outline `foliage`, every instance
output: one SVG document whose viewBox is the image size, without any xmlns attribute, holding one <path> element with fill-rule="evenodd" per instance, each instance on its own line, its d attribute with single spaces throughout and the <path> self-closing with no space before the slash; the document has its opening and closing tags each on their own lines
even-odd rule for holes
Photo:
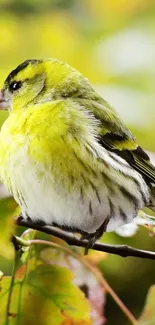
<svg viewBox="0 0 155 325">
<path fill-rule="evenodd" d="M 90 313 L 90 307 L 84 295 L 72 282 L 72 274 L 68 270 L 58 266 L 44 265 L 39 265 L 33 270 L 29 271 L 26 277 L 22 279 L 16 278 L 13 284 L 12 291 L 11 300 L 9 308 L 9 325 L 18 324 L 26 325 L 27 324 L 32 325 L 37 322 L 38 325 L 55 324 L 64 324 L 87 325 L 91 324 Z M 9 293 L 10 277 L 3 277 L 1 280 L 1 293 L 0 298 L 1 306 L 0 317 L 2 324 L 6 324 L 6 305 Z M 19 271 L 20 277 L 22 272 Z"/>
<path fill-rule="evenodd" d="M 27 245 L 28 250 L 23 248 L 22 257 L 20 251 L 15 252 L 15 264 L 12 276 L 4 276 L 1 272 L 0 311 L 0 316 L 1 324 L 6 325 L 6 324 L 15 325 L 33 324 L 37 321 L 37 325 L 56 324 L 63 324 L 88 325 L 93 323 L 95 325 L 102 325 L 104 320 L 102 313 L 103 303 L 104 303 L 102 290 L 96 280 L 94 275 L 89 274 L 80 263 L 76 264 L 76 280 L 73 278 L 73 274 L 70 270 L 76 261 L 74 256 L 71 261 L 69 252 L 72 256 L 72 252 L 67 251 L 67 255 L 63 251 L 63 245 L 61 251 L 56 253 L 54 248 L 50 252 L 47 248 L 43 249 L 42 245 L 49 245 L 49 241 L 34 240 L 33 244 L 37 244 L 37 251 L 34 247 L 30 247 L 30 242 L 23 241 L 23 237 L 28 239 L 34 237 L 34 232 L 26 233 L 22 235 L 22 239 L 19 243 Z M 87 298 L 79 287 L 74 284 L 77 280 L 81 288 L 87 288 L 88 293 Z M 93 295 L 95 292 L 99 299 L 93 303 Z M 89 281 L 85 278 L 89 275 Z M 92 278 L 93 283 L 90 282 Z M 57 248 L 61 249 L 61 246 Z M 22 262 L 20 262 L 20 256 Z"/>
<path fill-rule="evenodd" d="M 14 237 L 16 246 L 12 276 L 4 276 L 2 272 L 0 274 L 1 287 L 0 294 L 0 305 L 1 303 L 0 315 L 1 325 L 20 325 L 33 324 L 37 321 L 37 325 L 55 324 L 62 325 L 66 324 L 85 325 L 93 324 L 94 325 L 102 325 L 107 321 L 103 314 L 103 310 L 105 302 L 105 296 L 106 292 L 110 294 L 116 303 L 133 325 L 143 324 L 138 322 L 132 314 L 115 293 L 103 277 L 97 266 L 98 262 L 107 256 L 103 254 L 94 254 L 89 257 L 84 257 L 79 249 L 75 251 L 67 247 L 63 241 L 53 237 L 51 243 L 49 235 L 45 240 L 37 239 L 37 232 L 30 229 L 22 233 L 20 237 Z M 145 318 L 146 314 L 148 319 L 152 319 L 152 293 L 147 300 L 147 304 L 141 319 Z M 13 231 L 8 224 L 5 226 L 5 235 L 9 231 Z M 151 310 L 149 317 L 146 310 Z M 8 207 L 8 200 L 5 201 L 6 207 Z M 6 237 L 10 246 L 10 239 Z"/>
</svg>

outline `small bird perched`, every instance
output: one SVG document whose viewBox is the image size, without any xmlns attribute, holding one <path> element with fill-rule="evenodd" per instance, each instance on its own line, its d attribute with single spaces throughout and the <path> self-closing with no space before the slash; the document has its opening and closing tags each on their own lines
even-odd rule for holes
<svg viewBox="0 0 155 325">
<path fill-rule="evenodd" d="M 117 113 L 91 86 L 88 80 L 76 70 L 67 64 L 54 59 L 47 60 L 27 60 L 9 74 L 0 93 L 0 109 L 8 108 L 10 114 L 2 127 L 0 134 L 0 178 L 20 206 L 23 218 L 29 218 L 36 223 L 54 225 L 67 230 L 81 233 L 83 239 L 88 239 L 88 248 L 93 246 L 94 242 L 106 231 L 112 231 L 121 225 L 130 223 L 137 214 L 138 210 L 146 206 L 155 211 L 155 168 L 151 163 L 147 154 L 136 144 L 136 140 L 120 119 Z"/>
</svg>

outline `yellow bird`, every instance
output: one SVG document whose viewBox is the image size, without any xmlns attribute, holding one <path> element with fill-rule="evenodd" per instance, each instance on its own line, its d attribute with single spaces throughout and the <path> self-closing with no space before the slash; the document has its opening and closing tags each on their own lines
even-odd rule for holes
<svg viewBox="0 0 155 325">
<path fill-rule="evenodd" d="M 87 238 L 89 242 L 88 247 L 92 247 L 95 241 L 106 231 L 114 231 L 118 226 L 132 222 L 139 210 L 146 206 L 152 208 L 155 212 L 155 168 L 150 162 L 148 155 L 136 144 L 136 140 L 125 126 L 114 109 L 92 88 L 88 80 L 76 70 L 67 64 L 54 59 L 47 60 L 27 60 L 9 74 L 0 93 L 0 109 L 7 108 L 9 111 L 9 116 L 3 125 L 0 134 L 0 178 L 20 206 L 23 218 L 29 218 L 34 222 L 38 222 L 42 224 L 53 225 L 75 232 L 76 231 L 82 234 L 82 239 Z"/>
</svg>

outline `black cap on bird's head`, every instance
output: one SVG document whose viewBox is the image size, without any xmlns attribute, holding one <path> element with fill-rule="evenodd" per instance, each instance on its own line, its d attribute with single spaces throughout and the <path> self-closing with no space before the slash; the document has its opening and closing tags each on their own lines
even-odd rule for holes
<svg viewBox="0 0 155 325">
<path fill-rule="evenodd" d="M 5 109 L 9 108 L 10 105 L 11 107 L 11 102 L 14 98 L 18 98 L 19 100 L 19 97 L 24 96 L 23 99 L 23 104 L 25 101 L 25 104 L 31 99 L 35 97 L 36 93 L 38 92 L 35 88 L 40 89 L 39 84 L 40 84 L 39 80 L 43 78 L 36 79 L 36 87 L 34 87 L 35 83 L 35 78 L 41 75 L 42 75 L 43 70 L 41 67 L 39 68 L 40 64 L 44 61 L 35 59 L 30 59 L 32 60 L 27 60 L 25 61 L 21 64 L 17 66 L 17 68 L 12 71 L 5 80 L 3 88 L 0 93 L 0 109 Z M 29 90 L 29 94 L 27 90 L 24 94 L 24 87 L 25 89 Z M 19 92 L 20 88 L 23 88 L 23 91 Z M 25 96 L 26 102 L 24 99 Z M 25 85 L 25 87 L 22 86 Z"/>
<path fill-rule="evenodd" d="M 20 71 L 24 70 L 27 66 L 32 65 L 34 65 L 42 62 L 42 60 L 32 59 L 28 60 L 26 60 L 15 68 L 15 69 L 11 71 L 11 72 L 6 79 L 5 82 L 6 86 L 7 84 L 9 85 L 15 78 L 18 74 Z"/>
</svg>

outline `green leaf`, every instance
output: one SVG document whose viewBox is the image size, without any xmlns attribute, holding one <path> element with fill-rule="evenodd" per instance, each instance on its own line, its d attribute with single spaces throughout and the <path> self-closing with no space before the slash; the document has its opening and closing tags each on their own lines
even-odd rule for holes
<svg viewBox="0 0 155 325">
<path fill-rule="evenodd" d="M 12 258 L 14 253 L 13 246 L 11 243 L 10 238 L 11 240 L 11 236 L 14 232 L 14 222 L 13 220 L 14 212 L 17 206 L 13 198 L 9 197 L 10 198 L 5 198 L 0 200 L 0 248 L 1 246 L 0 254 L 6 258 Z"/>
<path fill-rule="evenodd" d="M 9 325 L 50 325 L 88 325 L 92 324 L 90 316 L 90 306 L 82 291 L 72 283 L 73 274 L 68 270 L 61 267 L 50 265 L 41 265 L 28 274 L 24 283 L 22 284 L 17 278 L 14 284 L 10 307 L 9 310 L 9 318 L 10 320 Z M 1 282 L 0 303 L 0 315 L 1 325 L 5 325 L 5 316 L 6 304 L 8 296 L 8 292 L 10 277 L 4 277 Z"/>
<path fill-rule="evenodd" d="M 139 320 L 139 324 L 142 325 L 154 325 L 155 323 L 155 285 L 154 285 L 152 286 L 151 286 L 148 292 L 144 309 L 141 316 Z"/>
<path fill-rule="evenodd" d="M 104 310 L 106 298 L 106 294 L 98 281 L 95 275 L 77 259 L 71 256 L 60 250 L 54 249 L 50 247 L 47 247 L 41 250 L 40 256 L 41 260 L 46 263 L 54 265 L 64 266 L 70 270 L 71 270 L 74 275 L 74 280 L 73 278 L 74 283 L 80 287 L 83 291 L 87 293 L 87 298 L 89 302 L 91 310 L 92 320 L 92 324 L 97 325 L 101 325 L 105 324 L 106 320 L 104 314 Z M 93 264 L 98 263 L 103 260 L 103 256 L 106 257 L 102 251 L 100 257 L 95 255 L 97 255 L 96 252 L 93 255 L 92 251 L 90 256 L 89 254 L 89 259 Z"/>
</svg>

